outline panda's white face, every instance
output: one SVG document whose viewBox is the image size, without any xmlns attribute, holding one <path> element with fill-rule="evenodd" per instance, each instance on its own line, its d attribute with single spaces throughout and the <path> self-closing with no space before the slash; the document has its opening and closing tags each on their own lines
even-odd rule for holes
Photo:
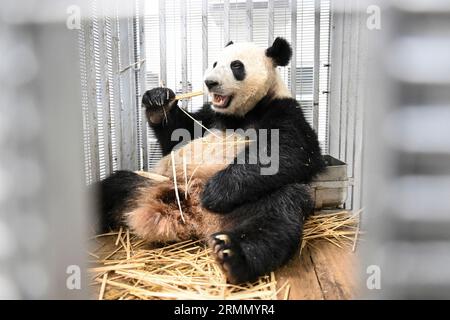
<svg viewBox="0 0 450 320">
<path fill-rule="evenodd" d="M 275 97 L 290 97 L 290 94 L 282 80 L 279 76 L 273 60 L 266 55 L 266 50 L 257 46 L 253 43 L 237 43 L 226 46 L 216 61 L 206 70 L 204 80 L 211 97 L 213 109 L 217 112 L 239 116 L 243 116 L 248 112 L 264 97 L 269 93 Z"/>
</svg>

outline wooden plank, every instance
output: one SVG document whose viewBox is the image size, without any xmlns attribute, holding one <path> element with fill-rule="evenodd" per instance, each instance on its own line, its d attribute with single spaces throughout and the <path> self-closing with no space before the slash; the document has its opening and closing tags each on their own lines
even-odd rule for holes
<svg viewBox="0 0 450 320">
<path fill-rule="evenodd" d="M 342 300 L 352 299 L 358 296 L 359 285 L 358 284 L 358 272 L 356 255 L 348 248 L 339 248 L 329 242 L 323 241 L 317 241 L 310 249 L 311 258 L 323 295 L 325 299 Z"/>
<path fill-rule="evenodd" d="M 316 274 L 314 265 L 311 259 L 311 254 L 309 249 L 305 248 L 300 257 L 299 253 L 285 266 L 276 271 L 277 287 L 279 290 L 287 281 L 290 286 L 289 300 L 322 300 L 324 297 Z M 279 299 L 283 299 L 285 294 L 284 290 L 280 290 L 278 297 Z"/>
</svg>

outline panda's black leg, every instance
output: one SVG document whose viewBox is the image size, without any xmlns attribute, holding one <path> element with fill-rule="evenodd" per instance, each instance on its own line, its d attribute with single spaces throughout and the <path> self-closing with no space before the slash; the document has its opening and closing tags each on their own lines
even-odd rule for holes
<svg viewBox="0 0 450 320">
<path fill-rule="evenodd" d="M 130 171 L 116 171 L 115 173 L 103 180 L 93 185 L 93 189 L 97 193 L 96 197 L 97 210 L 99 214 L 99 228 L 101 232 L 106 232 L 121 225 L 123 219 L 122 214 L 127 211 L 133 209 L 139 188 L 151 185 L 151 180 Z"/>
<path fill-rule="evenodd" d="M 209 244 L 212 249 L 216 259 L 226 274 L 229 281 L 233 283 L 239 283 L 256 280 L 260 276 L 276 269 L 288 261 L 297 251 L 301 243 L 301 236 L 304 218 L 312 211 L 313 205 L 307 185 L 293 184 L 286 186 L 255 202 L 242 205 L 229 214 L 223 217 L 225 219 L 223 231 L 210 235 Z"/>
</svg>

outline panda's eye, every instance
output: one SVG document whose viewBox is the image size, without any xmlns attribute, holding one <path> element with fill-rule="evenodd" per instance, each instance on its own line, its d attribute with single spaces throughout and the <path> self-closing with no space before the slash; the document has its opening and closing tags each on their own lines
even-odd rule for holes
<svg viewBox="0 0 450 320">
<path fill-rule="evenodd" d="M 243 67 L 243 63 L 241 61 L 237 60 L 232 62 L 231 61 L 230 67 L 233 69 L 242 69 Z"/>
<path fill-rule="evenodd" d="M 217 65 L 217 62 L 214 62 L 213 67 L 214 69 Z"/>
</svg>

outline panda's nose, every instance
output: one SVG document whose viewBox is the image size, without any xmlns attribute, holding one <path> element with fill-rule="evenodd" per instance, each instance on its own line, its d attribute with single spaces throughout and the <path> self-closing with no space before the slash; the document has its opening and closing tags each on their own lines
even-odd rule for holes
<svg viewBox="0 0 450 320">
<path fill-rule="evenodd" d="M 219 84 L 217 81 L 211 80 L 205 80 L 205 84 L 209 90 L 213 88 Z"/>
</svg>

